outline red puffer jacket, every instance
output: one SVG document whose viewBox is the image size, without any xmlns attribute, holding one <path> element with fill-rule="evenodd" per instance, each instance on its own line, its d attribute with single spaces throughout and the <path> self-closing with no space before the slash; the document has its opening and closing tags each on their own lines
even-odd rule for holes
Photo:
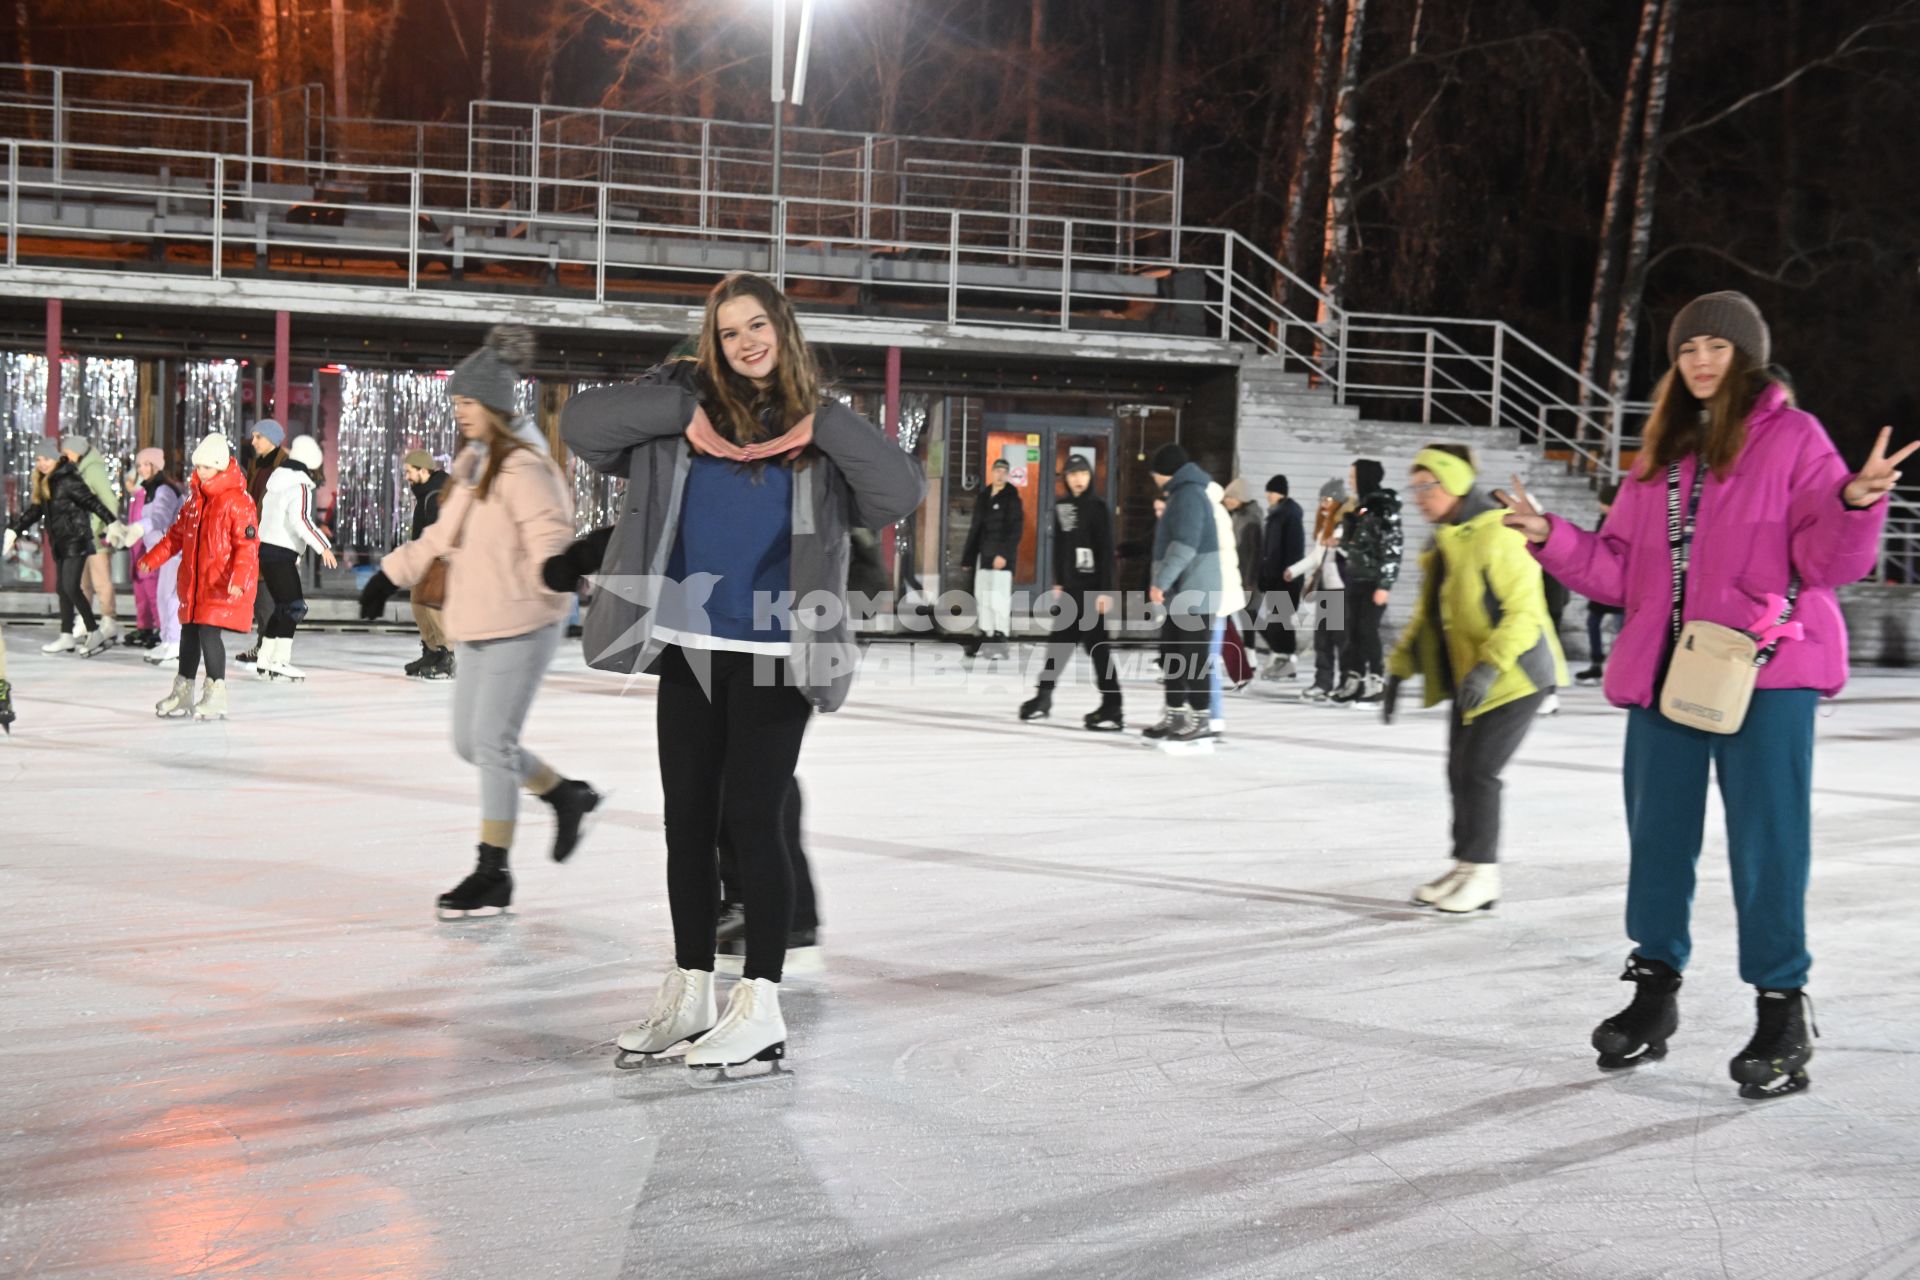
<svg viewBox="0 0 1920 1280">
<path fill-rule="evenodd" d="M 157 569 L 177 553 L 182 557 L 177 575 L 181 622 L 237 631 L 251 630 L 258 573 L 259 548 L 256 506 L 247 491 L 244 473 L 237 463 L 230 461 L 226 470 L 207 483 L 195 474 L 191 481 L 191 496 L 162 540 L 141 557 L 139 567 L 146 572 Z"/>
</svg>

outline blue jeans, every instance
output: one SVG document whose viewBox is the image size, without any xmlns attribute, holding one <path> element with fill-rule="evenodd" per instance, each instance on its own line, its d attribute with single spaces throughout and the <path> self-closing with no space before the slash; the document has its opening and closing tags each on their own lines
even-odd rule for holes
<svg viewBox="0 0 1920 1280">
<path fill-rule="evenodd" d="M 1213 619 L 1210 633 L 1208 655 L 1208 680 L 1210 719 L 1215 722 L 1224 720 L 1223 674 L 1223 663 L 1222 654 L 1226 622 L 1225 618 L 1217 617 Z"/>
<path fill-rule="evenodd" d="M 1713 735 L 1668 721 L 1655 709 L 1630 710 L 1623 771 L 1631 854 L 1625 923 L 1638 955 L 1684 971 L 1692 950 L 1689 923 L 1707 806 L 1709 765 L 1717 776 L 1725 808 L 1742 980 L 1759 988 L 1787 990 L 1805 986 L 1811 963 L 1805 940 L 1805 903 L 1811 856 L 1810 808 L 1816 690 L 1756 690 L 1742 730 L 1732 735 Z"/>
</svg>

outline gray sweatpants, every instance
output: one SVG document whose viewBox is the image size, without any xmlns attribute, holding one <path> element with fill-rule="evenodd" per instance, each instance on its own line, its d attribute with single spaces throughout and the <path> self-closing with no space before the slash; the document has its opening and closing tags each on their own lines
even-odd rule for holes
<svg viewBox="0 0 1920 1280">
<path fill-rule="evenodd" d="M 455 749 L 461 759 L 478 767 L 481 777 L 482 842 L 508 847 L 517 815 L 519 792 L 523 784 L 555 779 L 547 765 L 520 745 L 519 735 L 537 689 L 561 641 L 565 623 L 557 623 L 523 635 L 458 644 L 452 730 Z"/>
<path fill-rule="evenodd" d="M 1456 704 L 1450 705 L 1448 775 L 1453 805 L 1453 857 L 1468 863 L 1492 863 L 1498 860 L 1502 784 L 1499 776 L 1530 729 L 1548 691 L 1539 691 L 1478 716 L 1471 724 L 1463 724 Z"/>
</svg>

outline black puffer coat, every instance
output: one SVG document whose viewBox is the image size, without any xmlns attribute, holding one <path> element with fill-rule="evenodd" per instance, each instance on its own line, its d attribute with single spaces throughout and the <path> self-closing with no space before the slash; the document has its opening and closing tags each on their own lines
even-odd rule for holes
<svg viewBox="0 0 1920 1280">
<path fill-rule="evenodd" d="M 74 463 L 62 457 L 48 477 L 47 501 L 35 503 L 19 513 L 9 526 L 17 533 L 24 533 L 44 517 L 47 535 L 56 558 L 85 557 L 99 550 L 90 519 L 96 517 L 108 523 L 118 521 L 118 516 L 99 499 L 85 481 Z"/>
</svg>

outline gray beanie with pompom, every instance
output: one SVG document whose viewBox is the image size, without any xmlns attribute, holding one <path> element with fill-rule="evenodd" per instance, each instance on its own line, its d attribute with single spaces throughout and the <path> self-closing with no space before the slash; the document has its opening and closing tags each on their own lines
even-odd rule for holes
<svg viewBox="0 0 1920 1280">
<path fill-rule="evenodd" d="M 509 418 L 516 413 L 515 393 L 519 378 L 530 368 L 535 354 L 535 336 L 528 327 L 517 325 L 496 325 L 488 332 L 483 346 L 462 360 L 448 380 L 447 389 L 448 396 L 463 396 L 477 401 Z"/>
</svg>

